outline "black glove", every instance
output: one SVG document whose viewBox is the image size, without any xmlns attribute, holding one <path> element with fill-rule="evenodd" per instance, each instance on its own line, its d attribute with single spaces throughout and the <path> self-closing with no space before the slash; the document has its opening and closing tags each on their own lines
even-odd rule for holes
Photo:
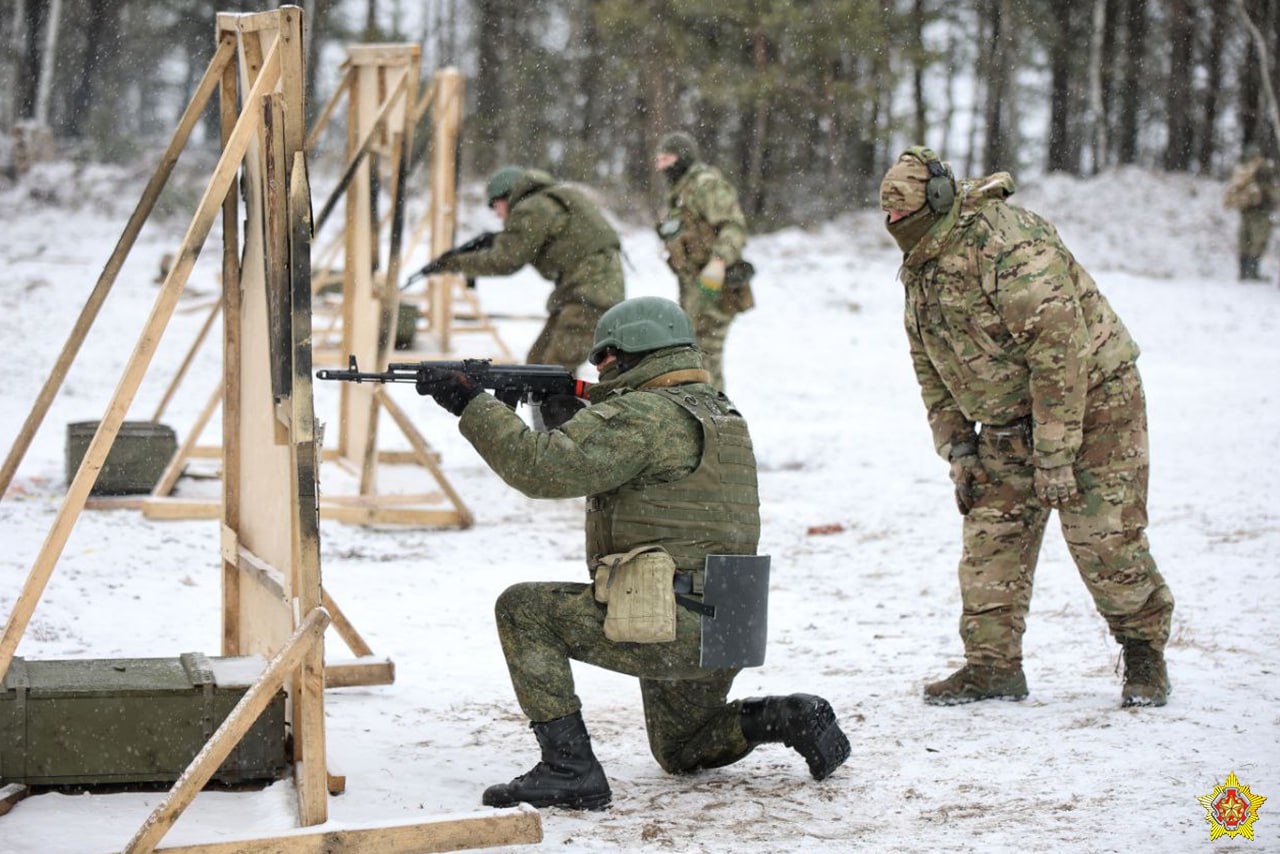
<svg viewBox="0 0 1280 854">
<path fill-rule="evenodd" d="M 414 386 L 420 395 L 429 395 L 442 407 L 455 416 L 461 416 L 469 402 L 484 390 L 462 371 L 455 371 L 429 381 L 420 377 Z"/>
<path fill-rule="evenodd" d="M 563 394 L 547 395 L 539 404 L 539 412 L 543 428 L 548 432 L 557 429 L 588 405 L 586 401 L 573 395 Z"/>
</svg>

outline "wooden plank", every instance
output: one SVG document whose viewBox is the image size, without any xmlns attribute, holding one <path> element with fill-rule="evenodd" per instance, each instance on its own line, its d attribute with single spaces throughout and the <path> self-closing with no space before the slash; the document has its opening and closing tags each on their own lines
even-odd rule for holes
<svg viewBox="0 0 1280 854">
<path fill-rule="evenodd" d="M 235 125 L 228 147 L 224 149 L 178 252 L 174 265 L 166 278 L 109 406 L 88 448 L 51 529 L 30 572 L 0 639 L 0 674 L 6 672 L 22 636 L 94 482 L 123 422 L 143 376 L 155 352 L 164 329 L 234 178 L 258 122 L 257 110 L 246 110 Z M 273 51 L 251 94 L 250 103 L 256 102 L 273 84 L 279 70 L 279 63 Z"/>
<path fill-rule="evenodd" d="M 30 788 L 22 784 L 12 783 L 0 787 L 0 816 L 7 814 L 17 803 L 30 795 Z"/>
<path fill-rule="evenodd" d="M 287 606 L 291 606 L 292 602 L 289 580 L 285 571 L 273 565 L 241 544 L 238 548 L 238 557 L 237 564 L 243 577 L 248 577 Z"/>
<path fill-rule="evenodd" d="M 142 510 L 146 500 L 145 496 L 134 496 L 130 495 L 116 496 L 105 496 L 90 496 L 85 503 L 85 509 L 94 510 Z"/>
<path fill-rule="evenodd" d="M 362 507 L 369 508 L 383 506 L 406 506 L 441 503 L 445 496 L 439 492 L 433 493 L 413 494 L 391 493 L 375 495 L 326 495 L 321 499 L 322 507 Z M 411 456 L 411 462 L 417 463 L 417 456 Z"/>
<path fill-rule="evenodd" d="M 350 524 L 370 525 L 376 524 L 413 525 L 437 527 L 469 527 L 473 520 L 456 510 L 424 509 L 397 509 L 381 507 L 369 508 L 343 508 L 322 506 L 322 518 Z"/>
<path fill-rule="evenodd" d="M 351 82 L 352 74 L 348 68 L 343 74 L 331 97 L 316 120 L 304 143 L 305 150 L 309 153 L 313 152 L 316 144 L 321 134 L 331 119 L 334 110 L 342 97 L 346 94 Z"/>
<path fill-rule="evenodd" d="M 222 211 L 223 249 L 222 260 L 223 302 L 223 381 L 222 440 L 221 446 L 223 493 L 220 510 L 224 531 L 230 531 L 234 540 L 240 524 L 240 452 L 238 441 L 240 426 L 240 343 L 242 334 L 241 303 L 239 191 L 235 187 L 224 199 Z M 225 656 L 240 656 L 239 578 L 235 550 L 225 551 L 221 574 L 222 588 L 221 653 Z M 221 146 L 225 149 L 238 116 L 239 63 L 228 63 L 224 71 L 220 95 Z M 225 27 L 224 15 L 218 14 L 219 27 Z"/>
<path fill-rule="evenodd" d="M 158 848 L 157 854 L 289 854 L 332 854 L 339 851 L 345 854 L 421 854 L 513 845 L 529 845 L 541 842 L 543 837 L 539 813 L 531 807 L 524 805 L 514 808 L 467 816 L 443 816 L 426 821 L 418 820 L 390 823 L 373 828 L 334 828 L 322 831 L 299 829 L 275 837 L 239 840 L 197 845 Z"/>
<path fill-rule="evenodd" d="M 382 67 L 407 66 L 416 65 L 420 60 L 420 48 L 417 44 L 394 43 L 363 43 L 349 45 L 347 49 L 347 63 L 353 66 L 370 65 Z"/>
<path fill-rule="evenodd" d="M 177 388 L 181 383 L 194 358 L 208 335 L 215 320 L 221 311 L 221 299 L 213 301 L 208 314 L 202 326 L 170 383 L 151 419 L 154 422 L 159 422 L 163 415 Z"/>
<path fill-rule="evenodd" d="M 328 592 L 322 587 L 322 603 L 331 616 L 333 626 L 353 654 L 361 658 L 365 658 L 373 655 L 373 651 Z"/>
<path fill-rule="evenodd" d="M 216 500 L 187 499 L 167 497 L 145 497 L 140 504 L 144 518 L 159 521 L 188 520 L 210 520 L 222 518 L 223 504 Z M 224 574 L 223 583 L 224 594 L 228 592 L 228 583 Z M 226 615 L 224 611 L 224 627 L 226 623 Z"/>
<path fill-rule="evenodd" d="M 325 688 L 332 688 L 395 684 L 395 664 L 389 659 L 379 659 L 373 656 L 354 660 L 328 660 L 325 665 Z"/>
<path fill-rule="evenodd" d="M 428 469 L 458 512 L 462 527 L 470 527 L 473 522 L 473 517 L 462 498 L 452 486 L 437 463 L 426 441 L 408 416 L 394 401 L 382 386 L 375 389 L 375 394 L 379 402 L 386 410 L 409 441 L 419 463 Z"/>
<path fill-rule="evenodd" d="M 149 181 L 120 238 L 108 259 L 52 370 L 0 469 L 0 497 L 6 492 L 18 467 L 68 372 L 113 285 L 143 225 L 148 218 L 175 165 L 195 125 L 200 118 L 234 52 L 234 38 L 222 38 L 209 64 L 180 120 L 155 172 Z"/>
<path fill-rule="evenodd" d="M 328 615 L 321 607 L 308 613 L 277 655 L 273 657 L 259 678 L 240 700 L 175 783 L 166 797 L 151 814 L 124 848 L 124 854 L 144 854 L 151 852 L 250 728 L 283 685 L 286 678 L 299 664 L 307 652 L 320 644 L 329 620 Z"/>
<path fill-rule="evenodd" d="M 223 390 L 220 381 L 181 444 L 171 459 L 152 491 L 151 497 L 157 498 L 167 496 L 171 494 L 196 444 L 221 401 Z"/>
<path fill-rule="evenodd" d="M 266 308 L 270 384 L 273 407 L 289 397 L 293 371 L 292 359 L 293 355 L 291 293 L 290 287 L 289 226 L 286 222 L 288 206 L 284 132 L 284 103 L 282 94 L 274 93 L 265 98 L 261 106 L 263 110 L 264 146 L 262 162 L 264 166 L 263 197 Z M 275 435 L 276 444 L 287 444 L 290 440 L 287 424 L 277 419 Z"/>
</svg>

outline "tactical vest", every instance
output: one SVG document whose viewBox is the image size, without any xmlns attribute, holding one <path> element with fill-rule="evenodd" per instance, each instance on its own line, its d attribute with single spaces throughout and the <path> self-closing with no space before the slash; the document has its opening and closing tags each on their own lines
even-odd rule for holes
<svg viewBox="0 0 1280 854">
<path fill-rule="evenodd" d="M 708 385 L 689 385 L 645 391 L 665 396 L 698 420 L 702 428 L 703 452 L 697 468 L 683 479 L 667 482 L 647 482 L 642 478 L 588 499 L 586 553 L 592 557 L 628 551 L 639 545 L 661 545 L 670 553 L 680 571 L 702 571 L 707 554 L 755 554 L 760 534 L 759 507 L 755 457 L 745 422 L 737 410 Z"/>
<path fill-rule="evenodd" d="M 679 223 L 670 237 L 664 237 L 664 242 L 669 254 L 671 267 L 680 276 L 691 279 L 696 276 L 710 260 L 712 248 L 718 236 L 717 228 L 693 212 L 687 203 L 687 199 L 703 180 L 725 180 L 713 168 L 702 164 L 695 164 L 674 189 L 669 200 L 669 210 L 667 223 Z"/>
<path fill-rule="evenodd" d="M 553 281 L 558 281 L 584 259 L 603 251 L 620 249 L 619 237 L 596 207 L 577 190 L 563 185 L 554 185 L 535 193 L 548 197 L 569 215 L 565 227 L 539 250 L 533 264 L 542 276 Z"/>
</svg>

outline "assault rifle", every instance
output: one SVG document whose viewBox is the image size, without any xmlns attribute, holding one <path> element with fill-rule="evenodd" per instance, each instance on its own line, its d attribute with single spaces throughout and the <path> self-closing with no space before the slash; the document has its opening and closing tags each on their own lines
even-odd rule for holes
<svg viewBox="0 0 1280 854">
<path fill-rule="evenodd" d="M 445 272 L 443 265 L 447 260 L 462 254 L 485 250 L 491 248 L 496 238 L 496 234 L 492 232 L 484 232 L 464 243 L 446 251 L 409 277 L 401 287 L 401 291 L 407 288 L 415 282 L 427 276 L 439 274 Z M 466 280 L 468 288 L 475 288 L 475 279 L 470 277 Z"/>
<path fill-rule="evenodd" d="M 363 372 L 359 370 L 356 357 L 351 354 L 348 369 L 320 369 L 315 375 L 320 379 L 352 382 L 413 383 L 420 394 L 430 395 L 433 387 L 444 383 L 455 373 L 465 374 L 475 385 L 493 392 L 494 396 L 513 409 L 520 401 L 532 406 L 538 417 L 553 428 L 557 416 L 567 412 L 561 423 L 583 406 L 591 383 L 577 379 L 566 369 L 557 365 L 519 365 L 493 364 L 489 359 L 465 359 L 461 361 L 427 361 L 412 363 L 391 363 L 385 372 Z"/>
</svg>

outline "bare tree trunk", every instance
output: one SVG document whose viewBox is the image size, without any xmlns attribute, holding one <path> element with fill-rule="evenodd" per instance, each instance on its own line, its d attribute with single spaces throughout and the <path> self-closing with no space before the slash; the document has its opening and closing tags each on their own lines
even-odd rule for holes
<svg viewBox="0 0 1280 854">
<path fill-rule="evenodd" d="M 1010 110 L 1011 35 L 1007 30 L 1010 24 L 1009 0 L 989 0 L 988 10 L 991 24 L 991 43 L 993 47 L 990 72 L 987 76 L 986 125 L 986 141 L 983 172 L 992 173 L 1008 166 L 1009 151 L 1008 147 L 1010 130 L 1007 121 Z"/>
<path fill-rule="evenodd" d="M 476 0 L 474 7 L 476 26 L 477 66 L 475 81 L 475 114 L 467 123 L 469 145 L 464 148 L 472 154 L 474 168 L 482 172 L 489 172 L 498 162 L 497 140 L 500 118 L 506 107 L 503 82 L 504 34 L 503 18 L 506 7 L 504 0 Z"/>
<path fill-rule="evenodd" d="M 96 98 L 102 78 L 113 70 L 120 51 L 122 0 L 90 0 L 86 12 L 87 19 L 93 29 L 88 37 L 80 73 L 69 100 L 67 123 L 67 134 L 75 139 L 83 136 L 90 118 L 95 111 Z"/>
<path fill-rule="evenodd" d="M 956 110 L 955 86 L 956 78 L 956 69 L 958 62 L 957 49 L 957 40 L 953 28 L 948 35 L 946 54 L 946 88 L 945 108 L 942 123 L 942 129 L 939 144 L 939 156 L 946 157 L 950 148 L 951 132 Z"/>
<path fill-rule="evenodd" d="M 1095 0 L 1092 15 L 1092 32 L 1089 63 L 1090 72 L 1089 89 L 1090 113 L 1093 135 L 1093 150 L 1091 173 L 1096 174 L 1105 167 L 1108 159 L 1108 136 L 1107 119 L 1104 107 L 1103 74 L 1104 61 L 1103 56 L 1104 41 L 1107 30 L 1107 0 Z"/>
<path fill-rule="evenodd" d="M 27 17 L 26 0 L 15 0 L 12 40 L 10 44 L 9 71 L 9 84 L 4 116 L 6 127 L 12 128 L 22 115 L 21 96 L 26 40 L 26 29 Z"/>
<path fill-rule="evenodd" d="M 987 51 L 980 49 L 976 56 L 972 84 L 971 110 L 964 173 L 970 176 L 976 172 L 978 160 L 977 153 L 978 130 L 982 123 L 982 108 L 988 70 L 993 60 Z M 980 8 L 976 23 L 977 33 L 976 44 L 983 45 L 988 44 L 987 19 Z"/>
<path fill-rule="evenodd" d="M 57 55 L 59 23 L 61 16 L 61 0 L 51 0 L 46 26 L 44 52 L 42 58 L 34 116 L 38 125 L 49 126 L 49 106 Z"/>
<path fill-rule="evenodd" d="M 1204 59 L 1207 74 L 1202 127 L 1197 160 L 1200 174 L 1206 175 L 1210 173 L 1217 140 L 1216 128 L 1218 116 L 1220 90 L 1222 86 L 1223 68 L 1222 57 L 1227 34 L 1228 0 L 1212 0 L 1209 48 Z"/>
<path fill-rule="evenodd" d="M 1193 10 L 1189 0 L 1168 0 L 1170 48 L 1170 74 L 1167 88 L 1166 106 L 1168 139 L 1163 162 L 1166 171 L 1184 171 L 1189 170 L 1193 148 L 1193 130 L 1190 113 L 1192 92 L 1194 30 L 1192 23 Z"/>
<path fill-rule="evenodd" d="M 1263 93 L 1266 99 L 1267 111 L 1272 131 L 1271 140 L 1280 139 L 1280 108 L 1277 104 L 1275 88 L 1272 83 L 1270 58 L 1265 38 L 1245 8 L 1243 0 L 1236 0 L 1237 9 L 1252 37 L 1253 44 L 1258 53 Z"/>
<path fill-rule="evenodd" d="M 768 131 L 769 100 L 767 94 L 761 93 L 757 98 L 755 106 L 753 127 L 749 139 L 749 149 L 746 180 L 746 191 L 748 212 L 755 216 L 763 215 L 765 197 L 763 175 L 764 154 Z M 757 29 L 752 35 L 752 58 L 756 73 L 762 78 L 767 72 L 769 64 L 769 48 L 765 33 L 762 29 Z"/>
<path fill-rule="evenodd" d="M 926 144 L 928 127 L 927 116 L 927 102 L 924 84 L 924 78 L 926 62 L 923 38 L 923 31 L 925 20 L 924 0 L 913 0 L 911 15 L 912 49 L 912 77 L 914 96 L 914 139 L 917 144 Z"/>
<path fill-rule="evenodd" d="M 1136 161 L 1139 115 L 1142 91 L 1141 71 L 1146 50 L 1147 21 L 1146 0 L 1127 0 L 1124 24 L 1126 35 L 1125 53 L 1126 57 L 1124 75 L 1120 95 L 1120 122 L 1118 148 L 1119 161 L 1123 164 L 1132 164 Z"/>
</svg>

